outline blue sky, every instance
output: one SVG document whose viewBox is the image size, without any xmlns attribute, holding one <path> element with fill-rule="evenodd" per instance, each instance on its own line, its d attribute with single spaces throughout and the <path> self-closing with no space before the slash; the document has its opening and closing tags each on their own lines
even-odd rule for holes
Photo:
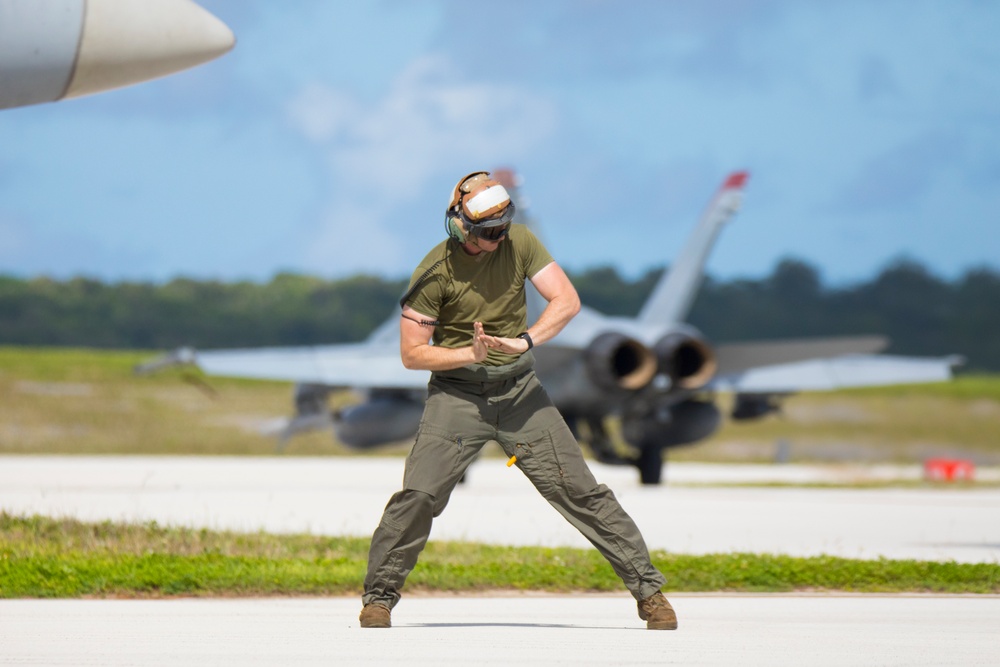
<svg viewBox="0 0 1000 667">
<path fill-rule="evenodd" d="M 266 280 L 280 270 L 339 277 L 361 273 L 403 278 L 442 236 L 443 207 L 457 177 L 476 169 L 511 165 L 523 175 L 525 192 L 553 255 L 570 270 L 611 264 L 631 278 L 672 260 L 713 191 L 731 170 L 751 171 L 744 209 L 722 236 L 708 268 L 717 279 L 766 276 L 780 258 L 794 256 L 814 264 L 829 285 L 867 280 L 892 261 L 909 257 L 950 279 L 975 266 L 1000 267 L 1000 3 L 983 0 L 896 1 L 728 0 L 688 1 L 516 0 L 486 5 L 461 1 L 202 0 L 238 37 L 234 51 L 207 65 L 165 79 L 89 98 L 0 112 L 0 274 L 162 281 L 175 277 Z"/>
</svg>

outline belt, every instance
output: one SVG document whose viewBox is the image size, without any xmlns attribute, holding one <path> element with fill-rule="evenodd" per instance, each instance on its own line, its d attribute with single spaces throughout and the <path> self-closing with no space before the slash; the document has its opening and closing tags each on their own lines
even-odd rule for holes
<svg viewBox="0 0 1000 667">
<path fill-rule="evenodd" d="M 481 382 L 490 382 L 504 380 L 516 377 L 531 369 L 534 364 L 534 357 L 531 351 L 528 351 L 518 357 L 515 361 L 508 364 L 497 366 L 490 366 L 482 364 L 474 364 L 444 371 L 436 371 L 432 373 L 432 378 L 436 379 Z"/>
</svg>

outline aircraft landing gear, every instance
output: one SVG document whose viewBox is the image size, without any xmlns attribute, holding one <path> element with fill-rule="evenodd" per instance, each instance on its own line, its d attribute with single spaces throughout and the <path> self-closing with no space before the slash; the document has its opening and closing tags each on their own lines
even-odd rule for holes
<svg viewBox="0 0 1000 667">
<path fill-rule="evenodd" d="M 637 465 L 636 459 L 629 457 L 623 456 L 616 451 L 612 441 L 606 430 L 602 419 L 587 417 L 585 422 L 589 431 L 589 437 L 585 439 L 597 461 L 610 465 Z M 575 418 L 571 428 L 577 440 L 581 439 L 576 429 Z"/>
<path fill-rule="evenodd" d="M 578 430 L 578 418 L 574 416 L 566 416 L 566 421 L 575 437 L 588 445 L 596 460 L 607 465 L 625 465 L 634 466 L 639 471 L 641 485 L 657 485 L 661 483 L 664 464 L 663 460 L 665 447 L 658 441 L 647 441 L 638 446 L 638 456 L 625 456 L 617 452 L 606 430 L 602 419 L 585 417 L 582 421 L 586 424 L 588 433 L 582 436 Z"/>
<path fill-rule="evenodd" d="M 663 466 L 664 448 L 658 444 L 648 444 L 641 449 L 638 457 L 635 462 L 640 474 L 640 482 L 644 485 L 657 485 L 661 483 Z"/>
</svg>

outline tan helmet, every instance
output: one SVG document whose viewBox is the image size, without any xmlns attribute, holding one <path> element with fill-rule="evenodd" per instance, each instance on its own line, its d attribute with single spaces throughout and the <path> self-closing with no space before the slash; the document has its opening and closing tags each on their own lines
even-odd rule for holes
<svg viewBox="0 0 1000 667">
<path fill-rule="evenodd" d="M 491 177 L 489 172 L 478 171 L 471 173 L 460 179 L 453 190 L 446 212 L 445 226 L 450 236 L 461 242 L 465 242 L 467 233 L 486 240 L 498 240 L 505 236 L 515 212 L 515 207 L 505 187 Z"/>
</svg>

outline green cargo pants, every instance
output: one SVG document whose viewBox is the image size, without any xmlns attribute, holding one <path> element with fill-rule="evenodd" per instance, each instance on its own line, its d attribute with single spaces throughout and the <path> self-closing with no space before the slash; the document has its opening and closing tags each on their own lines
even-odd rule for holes
<svg viewBox="0 0 1000 667">
<path fill-rule="evenodd" d="M 666 578 L 652 565 L 646 545 L 637 527 L 607 486 L 597 483 L 583 458 L 580 447 L 532 371 L 530 353 L 507 367 L 470 367 L 432 374 L 429 393 L 414 445 L 406 461 L 402 490 L 391 497 L 372 539 L 363 596 L 364 604 L 378 602 L 392 609 L 400 598 L 400 590 L 428 539 L 433 518 L 442 513 L 455 486 L 488 440 L 496 440 L 508 456 L 517 455 L 516 466 L 524 473 L 543 497 L 589 540 L 609 562 L 637 601 L 659 592 Z"/>
</svg>

